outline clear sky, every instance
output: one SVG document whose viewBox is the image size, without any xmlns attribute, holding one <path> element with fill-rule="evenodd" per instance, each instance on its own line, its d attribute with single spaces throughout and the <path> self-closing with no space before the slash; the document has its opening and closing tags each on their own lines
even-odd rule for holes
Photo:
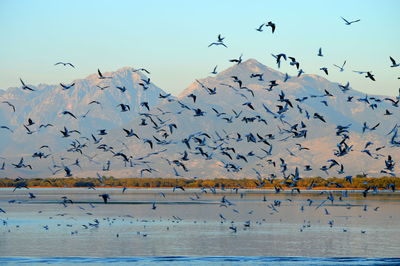
<svg viewBox="0 0 400 266">
<path fill-rule="evenodd" d="M 275 69 L 274 58 L 269 54 L 283 52 L 297 58 L 305 72 L 324 75 L 318 68 L 325 66 L 329 69 L 328 79 L 342 83 L 350 81 L 352 88 L 369 93 L 397 95 L 400 84 L 400 67 L 390 68 L 390 55 L 400 62 L 400 1 L 395 0 L 325 1 L 187 1 L 159 0 L 134 1 L 26 0 L 0 0 L 0 88 L 5 89 L 12 86 L 19 86 L 19 76 L 28 84 L 69 82 L 96 72 L 99 67 L 103 72 L 116 70 L 124 66 L 150 69 L 152 82 L 168 92 L 178 94 L 197 78 L 206 77 L 216 64 L 220 71 L 232 65 L 228 60 L 243 54 L 243 59 L 253 58 Z M 260 33 L 254 29 L 267 21 L 273 21 L 277 28 L 273 35 L 269 29 Z M 214 41 L 219 33 L 226 37 L 225 42 L 229 49 L 220 46 L 208 48 L 208 44 Z M 372 71 L 378 81 L 373 82 L 350 70 Z M 54 66 L 57 61 L 67 61 L 76 65 L 76 69 Z M 338 72 L 331 64 L 341 64 L 346 60 L 345 72 Z M 361 19 L 361 21 L 348 26 L 342 21 L 341 16 L 349 20 Z M 295 74 L 292 68 L 282 67 L 281 71 Z M 319 47 L 323 49 L 324 57 L 316 57 Z"/>
</svg>

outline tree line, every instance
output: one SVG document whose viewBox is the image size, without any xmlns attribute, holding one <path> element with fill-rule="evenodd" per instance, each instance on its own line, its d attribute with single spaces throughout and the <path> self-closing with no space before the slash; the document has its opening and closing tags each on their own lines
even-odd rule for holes
<svg viewBox="0 0 400 266">
<path fill-rule="evenodd" d="M 370 187 L 375 187 L 385 189 L 392 188 L 393 184 L 396 188 L 400 187 L 400 177 L 380 177 L 376 178 L 368 177 L 355 177 L 350 180 L 344 178 L 332 177 L 328 178 L 316 177 L 300 179 L 295 186 L 289 183 L 285 183 L 285 179 L 275 179 L 268 181 L 261 182 L 256 179 L 232 179 L 218 178 L 212 179 L 158 178 L 123 178 L 107 177 L 103 176 L 102 178 L 79 178 L 75 177 L 61 178 L 43 178 L 21 179 L 0 178 L 0 187 L 14 187 L 18 184 L 19 186 L 24 185 L 31 187 L 58 187 L 62 188 L 83 187 L 126 187 L 149 188 L 171 188 L 177 186 L 181 186 L 185 188 L 205 188 L 209 187 L 218 188 L 272 188 L 276 187 L 285 188 L 283 187 L 314 188 L 345 188 L 364 189 Z"/>
</svg>

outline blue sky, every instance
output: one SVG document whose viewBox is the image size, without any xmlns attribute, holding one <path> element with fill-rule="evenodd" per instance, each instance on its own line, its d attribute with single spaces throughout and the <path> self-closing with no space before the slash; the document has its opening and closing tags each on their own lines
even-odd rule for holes
<svg viewBox="0 0 400 266">
<path fill-rule="evenodd" d="M 328 79 L 342 83 L 350 82 L 353 88 L 367 93 L 397 95 L 400 84 L 400 67 L 390 68 L 390 55 L 400 62 L 400 15 L 400 1 L 264 1 L 213 1 L 101 1 L 49 0 L 27 1 L 0 0 L 0 88 L 5 89 L 12 86 L 19 86 L 19 76 L 28 84 L 69 82 L 96 72 L 99 67 L 103 72 L 115 70 L 124 66 L 144 67 L 150 70 L 152 81 L 164 90 L 177 94 L 187 87 L 194 79 L 208 76 L 216 64 L 220 71 L 232 65 L 228 60 L 243 54 L 244 59 L 253 58 L 275 69 L 274 58 L 269 54 L 283 52 L 296 58 L 306 73 L 325 75 L 318 69 L 324 66 L 329 68 Z M 276 32 L 272 34 L 269 29 L 260 33 L 254 29 L 269 20 L 277 24 Z M 208 44 L 214 41 L 220 32 L 225 38 L 228 49 L 220 46 L 208 48 Z M 373 82 L 350 70 L 368 70 L 375 74 L 377 81 Z M 76 64 L 76 70 L 53 65 L 60 60 Z M 348 60 L 344 72 L 338 72 L 331 64 L 342 64 L 343 60 Z M 362 19 L 357 23 L 346 26 L 339 16 L 351 19 Z M 281 67 L 281 71 L 294 75 L 293 68 Z M 324 58 L 316 56 L 319 46 L 323 48 Z"/>
</svg>

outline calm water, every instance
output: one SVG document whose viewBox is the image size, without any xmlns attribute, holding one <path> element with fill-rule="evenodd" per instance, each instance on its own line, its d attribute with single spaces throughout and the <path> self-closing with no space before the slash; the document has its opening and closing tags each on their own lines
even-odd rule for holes
<svg viewBox="0 0 400 266">
<path fill-rule="evenodd" d="M 134 262 L 168 264 L 170 259 L 165 256 L 178 256 L 172 260 L 177 264 L 188 265 L 189 256 L 192 264 L 213 263 L 222 264 L 230 257 L 229 265 L 247 263 L 275 264 L 277 259 L 282 264 L 294 262 L 309 264 L 331 264 L 329 257 L 341 257 L 384 258 L 400 256 L 400 193 L 388 193 L 370 194 L 364 199 L 359 191 L 339 200 L 340 192 L 334 192 L 335 202 L 326 201 L 328 195 L 317 192 L 297 194 L 242 190 L 238 193 L 228 190 L 205 194 L 198 190 L 175 191 L 169 190 L 138 190 L 128 189 L 123 195 L 121 189 L 34 189 L 24 190 L 0 189 L 0 207 L 7 213 L 0 213 L 0 257 L 0 263 L 60 263 L 61 257 L 72 257 L 65 262 L 74 263 L 84 260 L 90 263 L 112 263 L 121 264 Z M 358 264 L 395 263 L 390 261 L 367 259 L 346 260 L 346 264 Z M 104 193 L 110 194 L 110 204 L 104 204 L 98 195 Z M 75 203 L 65 205 L 61 204 L 64 195 Z M 150 258 L 126 258 L 118 260 L 114 257 L 154 257 Z M 281 205 L 272 207 L 275 200 L 281 201 Z M 37 198 L 29 199 L 28 192 L 33 193 Z M 221 206 L 223 195 L 228 202 Z M 152 208 L 154 201 L 156 209 Z M 236 232 L 229 227 L 236 228 Z"/>
</svg>

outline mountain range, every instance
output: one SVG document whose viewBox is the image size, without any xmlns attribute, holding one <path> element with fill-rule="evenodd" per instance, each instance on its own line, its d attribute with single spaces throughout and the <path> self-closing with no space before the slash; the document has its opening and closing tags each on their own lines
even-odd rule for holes
<svg viewBox="0 0 400 266">
<path fill-rule="evenodd" d="M 65 90 L 61 85 L 28 85 L 33 91 L 26 91 L 16 86 L 0 93 L 0 167 L 4 161 L 4 169 L 0 170 L 0 177 L 41 177 L 69 175 L 67 169 L 75 176 L 94 176 L 98 173 L 120 177 L 151 177 L 252 178 L 256 177 L 269 178 L 294 175 L 307 176 L 342 176 L 362 174 L 373 176 L 398 173 L 395 168 L 388 169 L 386 162 L 391 160 L 396 161 L 398 148 L 396 134 L 400 115 L 397 98 L 379 95 L 368 95 L 352 89 L 349 84 L 334 83 L 320 76 L 305 74 L 298 77 L 292 77 L 268 67 L 252 58 L 212 76 L 196 80 L 178 96 L 170 95 L 158 87 L 142 72 L 126 66 L 114 72 L 103 73 L 104 79 L 95 74 L 73 81 L 74 85 Z M 15 168 L 22 156 L 29 167 Z M 65 138 L 62 132 L 66 129 L 75 131 Z M 345 147 L 349 148 L 345 154 L 337 154 Z"/>
</svg>

